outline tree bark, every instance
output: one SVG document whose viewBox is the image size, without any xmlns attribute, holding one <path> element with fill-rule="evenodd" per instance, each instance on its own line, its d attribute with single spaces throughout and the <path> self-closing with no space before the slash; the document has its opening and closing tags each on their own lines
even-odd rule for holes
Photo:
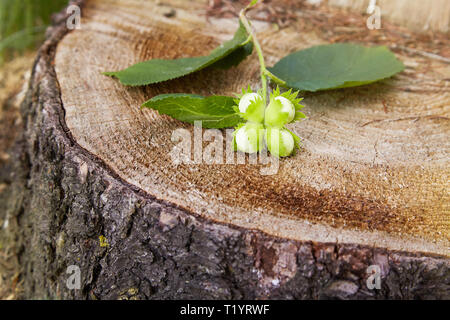
<svg viewBox="0 0 450 320">
<path fill-rule="evenodd" d="M 448 163 L 435 147 L 443 138 L 438 134 L 448 129 L 446 120 L 422 118 L 422 124 L 428 130 L 429 148 L 438 153 L 427 156 L 416 150 L 406 150 L 397 163 L 375 158 L 367 162 L 363 152 L 353 151 L 361 162 L 348 177 L 345 172 L 351 162 L 337 152 L 330 154 L 339 160 L 327 159 L 320 162 L 325 168 L 316 167 L 312 157 L 300 155 L 282 162 L 281 173 L 292 173 L 304 160 L 305 176 L 293 178 L 281 176 L 258 178 L 254 168 L 240 170 L 237 177 L 248 181 L 233 194 L 224 194 L 224 200 L 214 194 L 236 181 L 228 170 L 236 169 L 201 165 L 191 177 L 191 188 L 183 178 L 170 183 L 177 173 L 189 174 L 186 168 L 171 168 L 161 150 L 151 144 L 151 139 L 177 127 L 180 123 L 152 112 L 135 111 L 142 100 L 159 92 L 198 89 L 199 93 L 223 89 L 225 94 L 246 82 L 254 81 L 255 67 L 252 63 L 215 75 L 205 71 L 188 79 L 142 89 L 128 89 L 98 73 L 99 69 L 135 62 L 116 60 L 133 48 L 137 53 L 130 60 L 179 51 L 184 43 L 175 45 L 168 35 L 156 25 L 164 20 L 170 28 L 177 28 L 168 17 L 149 24 L 146 36 L 154 33 L 158 36 L 147 38 L 136 30 L 127 31 L 137 36 L 130 40 L 123 34 L 126 23 L 117 24 L 113 18 L 132 2 L 100 4 L 96 1 L 79 2 L 83 7 L 83 30 L 67 32 L 64 15 L 58 16 L 34 64 L 28 92 L 21 108 L 24 130 L 13 152 L 11 184 L 7 191 L 6 208 L 7 232 L 14 236 L 22 270 L 23 298 L 78 299 L 385 299 L 448 299 L 450 280 L 448 199 L 440 193 L 449 186 L 440 176 L 448 172 Z M 355 108 L 368 98 L 367 111 L 382 108 L 377 99 L 386 93 L 392 102 L 405 93 L 388 93 L 407 85 L 413 86 L 412 79 L 402 79 L 365 88 L 309 95 L 305 101 L 319 109 L 308 115 L 313 119 L 334 110 L 336 101 L 345 97 Z M 423 190 L 423 200 L 418 200 L 394 186 L 389 187 L 373 179 L 363 179 L 363 175 L 376 176 L 383 171 L 393 174 L 398 181 Z M 81 289 L 69 289 L 67 267 L 77 265 L 81 272 Z M 373 265 L 380 266 L 381 289 L 369 289 L 367 269 Z M 178 14 L 188 21 L 200 6 L 190 4 L 190 10 L 173 0 Z M 426 116 L 439 117 L 449 96 L 440 92 L 433 107 L 436 113 Z M 336 182 L 330 177 L 330 186 L 321 185 L 314 175 L 331 175 L 335 163 L 340 181 Z M 400 104 L 409 99 L 430 99 L 428 93 L 413 92 L 396 107 L 415 112 L 414 108 Z M 132 131 L 120 141 L 107 130 L 132 130 L 136 120 L 143 131 Z M 324 138 L 306 138 L 304 155 L 319 154 L 318 148 L 309 147 Z M 373 124 L 383 126 L 396 121 L 367 116 L 363 128 Z M 291 194 L 282 194 L 277 188 L 267 189 L 270 179 L 290 188 Z M 429 160 L 431 165 L 410 180 L 406 176 Z M 213 47 L 215 41 L 194 35 L 191 41 Z M 263 38 L 270 56 L 273 51 L 273 34 Z M 351 124 L 348 135 L 335 133 L 334 139 L 355 138 Z M 401 146 L 407 146 L 401 132 L 392 134 Z M 192 56 L 206 50 L 202 45 L 189 49 Z M 419 214 L 429 205 L 432 221 Z M 246 195 L 251 187 L 264 196 L 262 200 L 254 194 Z M 131 159 L 119 149 L 139 154 Z M 322 129 L 337 130 L 337 126 L 324 124 Z M 109 32 L 108 23 L 114 31 L 101 40 L 101 34 Z M 337 111 L 352 121 L 345 108 Z M 112 37 L 111 47 L 104 47 L 107 37 Z M 335 191 L 339 187 L 350 188 L 348 193 Z M 116 45 L 117 52 L 110 51 L 110 62 L 106 53 Z M 406 130 L 403 124 L 389 130 Z M 415 154 L 418 159 L 414 165 L 409 161 Z M 293 187 L 303 179 L 302 188 Z M 153 16 L 158 14 L 158 7 L 154 6 Z M 126 115 L 137 117 L 127 122 Z M 400 157 L 395 149 L 390 155 Z M 142 136 L 147 127 L 149 137 Z M 151 159 L 140 160 L 144 154 Z M 393 197 L 393 203 L 384 198 Z M 274 209 L 266 208 L 271 202 Z M 90 41 L 92 50 L 85 44 Z"/>
</svg>

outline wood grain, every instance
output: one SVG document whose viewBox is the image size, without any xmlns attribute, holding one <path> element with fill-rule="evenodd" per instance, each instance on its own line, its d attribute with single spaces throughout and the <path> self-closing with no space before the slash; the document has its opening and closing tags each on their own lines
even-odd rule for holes
<svg viewBox="0 0 450 320">
<path fill-rule="evenodd" d="M 424 252 L 450 255 L 449 139 L 450 93 L 448 89 L 449 63 L 420 56 L 398 55 L 407 65 L 406 71 L 393 79 L 366 87 L 306 95 L 304 102 L 309 120 L 290 126 L 303 140 L 304 149 L 293 157 L 282 160 L 277 175 L 261 176 L 259 165 L 173 165 L 169 155 L 174 145 L 171 141 L 171 132 L 181 127 L 193 130 L 190 126 L 148 110 L 140 110 L 139 105 L 156 94 L 175 92 L 230 95 L 248 84 L 258 88 L 258 66 L 256 56 L 249 57 L 245 64 L 227 71 L 205 70 L 185 78 L 142 88 L 126 88 L 113 79 L 103 76 L 100 72 L 121 69 L 137 62 L 153 58 L 171 59 L 205 54 L 220 42 L 231 37 L 237 25 L 236 19 L 205 19 L 205 6 L 201 3 L 173 1 L 177 17 L 169 19 L 163 15 L 167 7 L 148 1 L 100 1 L 90 0 L 83 7 L 82 29 L 69 33 L 58 45 L 55 60 L 55 67 L 68 128 L 79 145 L 106 163 L 120 178 L 155 197 L 212 220 L 250 229 L 257 229 L 272 235 L 297 240 L 361 244 L 411 252 Z M 274 30 L 270 25 L 258 22 L 257 26 L 269 66 L 288 52 L 326 42 L 329 35 L 321 30 L 304 31 L 299 22 L 281 30 Z"/>
<path fill-rule="evenodd" d="M 430 0 L 426 1 L 416 0 L 377 0 L 376 5 L 380 7 L 382 19 L 386 18 L 391 21 L 408 27 L 419 32 L 435 32 L 433 31 L 448 32 L 450 29 L 450 2 L 446 0 Z M 327 2 L 331 5 L 348 8 L 362 12 L 366 12 L 371 0 L 330 0 Z"/>
</svg>

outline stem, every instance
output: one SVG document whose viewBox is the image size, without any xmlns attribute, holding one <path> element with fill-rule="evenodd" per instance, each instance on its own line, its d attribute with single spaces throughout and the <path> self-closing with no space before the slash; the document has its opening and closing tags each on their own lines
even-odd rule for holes
<svg viewBox="0 0 450 320">
<path fill-rule="evenodd" d="M 280 86 L 285 87 L 287 87 L 287 85 L 285 81 L 279 78 L 272 73 L 266 69 L 265 72 L 266 75 L 273 81 Z"/>
<path fill-rule="evenodd" d="M 266 104 L 267 94 L 267 80 L 266 76 L 268 71 L 265 66 L 265 62 L 263 54 L 259 42 L 254 33 L 252 28 L 251 28 L 250 24 L 245 15 L 246 11 L 256 3 L 251 2 L 246 8 L 242 9 L 239 16 L 242 23 L 248 33 L 252 39 L 253 43 L 258 55 L 260 64 L 261 76 L 262 89 L 264 104 Z"/>
</svg>

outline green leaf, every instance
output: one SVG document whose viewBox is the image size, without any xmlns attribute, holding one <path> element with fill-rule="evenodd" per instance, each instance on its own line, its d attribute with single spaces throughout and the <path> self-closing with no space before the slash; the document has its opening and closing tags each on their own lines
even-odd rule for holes
<svg viewBox="0 0 450 320">
<path fill-rule="evenodd" d="M 221 68 L 228 68 L 239 63 L 248 55 L 252 52 L 253 47 L 252 43 L 247 42 L 249 36 L 245 29 L 241 24 L 232 39 L 224 43 L 212 51 L 206 56 L 183 58 L 171 60 L 155 59 L 138 63 L 120 71 L 112 72 L 104 72 L 105 75 L 118 78 L 121 83 L 125 85 L 136 86 L 146 85 L 165 81 L 184 76 L 210 66 Z"/>
<path fill-rule="evenodd" d="M 192 123 L 195 121 L 202 121 L 202 127 L 207 128 L 224 128 L 236 126 L 243 121 L 233 108 L 234 104 L 234 98 L 225 96 L 212 96 L 204 97 L 199 95 L 178 93 L 180 94 L 166 94 L 156 96 L 144 103 L 142 107 L 150 108 L 159 111 L 159 113 L 168 115 L 174 118 L 185 122 Z"/>
<path fill-rule="evenodd" d="M 271 68 L 267 68 L 275 75 L 285 81 L 287 86 L 295 89 L 307 91 L 315 91 L 339 88 L 358 86 L 370 83 L 393 76 L 395 74 L 404 70 L 404 66 L 389 49 L 384 46 L 369 48 L 358 45 L 341 43 L 339 44 L 321 45 L 295 52 L 283 58 Z"/>
<path fill-rule="evenodd" d="M 246 57 L 252 53 L 253 47 L 253 42 L 250 42 L 238 48 L 228 55 L 214 63 L 211 67 L 221 69 L 227 69 L 231 67 L 239 65 Z"/>
</svg>

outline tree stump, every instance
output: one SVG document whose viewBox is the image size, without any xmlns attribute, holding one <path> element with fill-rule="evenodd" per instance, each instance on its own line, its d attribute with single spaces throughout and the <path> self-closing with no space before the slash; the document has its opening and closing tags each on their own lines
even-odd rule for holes
<svg viewBox="0 0 450 320">
<path fill-rule="evenodd" d="M 390 45 L 407 67 L 404 73 L 379 83 L 358 88 L 305 94 L 307 120 L 290 126 L 303 140 L 303 149 L 294 156 L 281 160 L 276 175 L 262 175 L 260 164 L 174 164 L 170 159 L 172 131 L 182 127 L 193 132 L 193 127 L 151 110 L 140 110 L 141 103 L 158 94 L 176 92 L 231 95 L 247 85 L 258 88 L 258 62 L 254 54 L 238 67 L 220 71 L 207 69 L 184 78 L 145 87 L 126 87 L 100 72 L 120 69 L 150 58 L 178 58 L 205 54 L 223 40 L 229 39 L 237 26 L 237 19 L 224 16 L 215 8 L 206 9 L 205 2 L 166 1 L 164 6 L 151 1 L 111 1 L 88 0 L 76 2 L 82 6 L 81 30 L 67 31 L 64 13 L 57 17 L 36 60 L 22 110 L 24 131 L 15 149 L 12 184 L 9 189 L 6 217 L 8 231 L 16 237 L 25 298 L 130 299 L 318 299 L 449 298 L 450 269 L 449 152 L 449 62 L 421 52 L 444 50 L 449 42 L 431 42 L 429 36 L 386 23 L 384 30 L 367 30 L 362 15 L 325 6 L 314 7 L 305 3 L 283 1 L 276 17 L 268 16 L 264 8 L 252 12 L 269 66 L 289 52 L 321 43 L 347 41 Z M 81 289 L 67 287 L 68 267 L 76 265 L 81 273 Z M 369 288 L 370 276 L 380 276 L 381 288 Z M 286 22 L 278 31 L 262 19 Z M 415 52 L 401 49 L 413 40 Z"/>
</svg>

